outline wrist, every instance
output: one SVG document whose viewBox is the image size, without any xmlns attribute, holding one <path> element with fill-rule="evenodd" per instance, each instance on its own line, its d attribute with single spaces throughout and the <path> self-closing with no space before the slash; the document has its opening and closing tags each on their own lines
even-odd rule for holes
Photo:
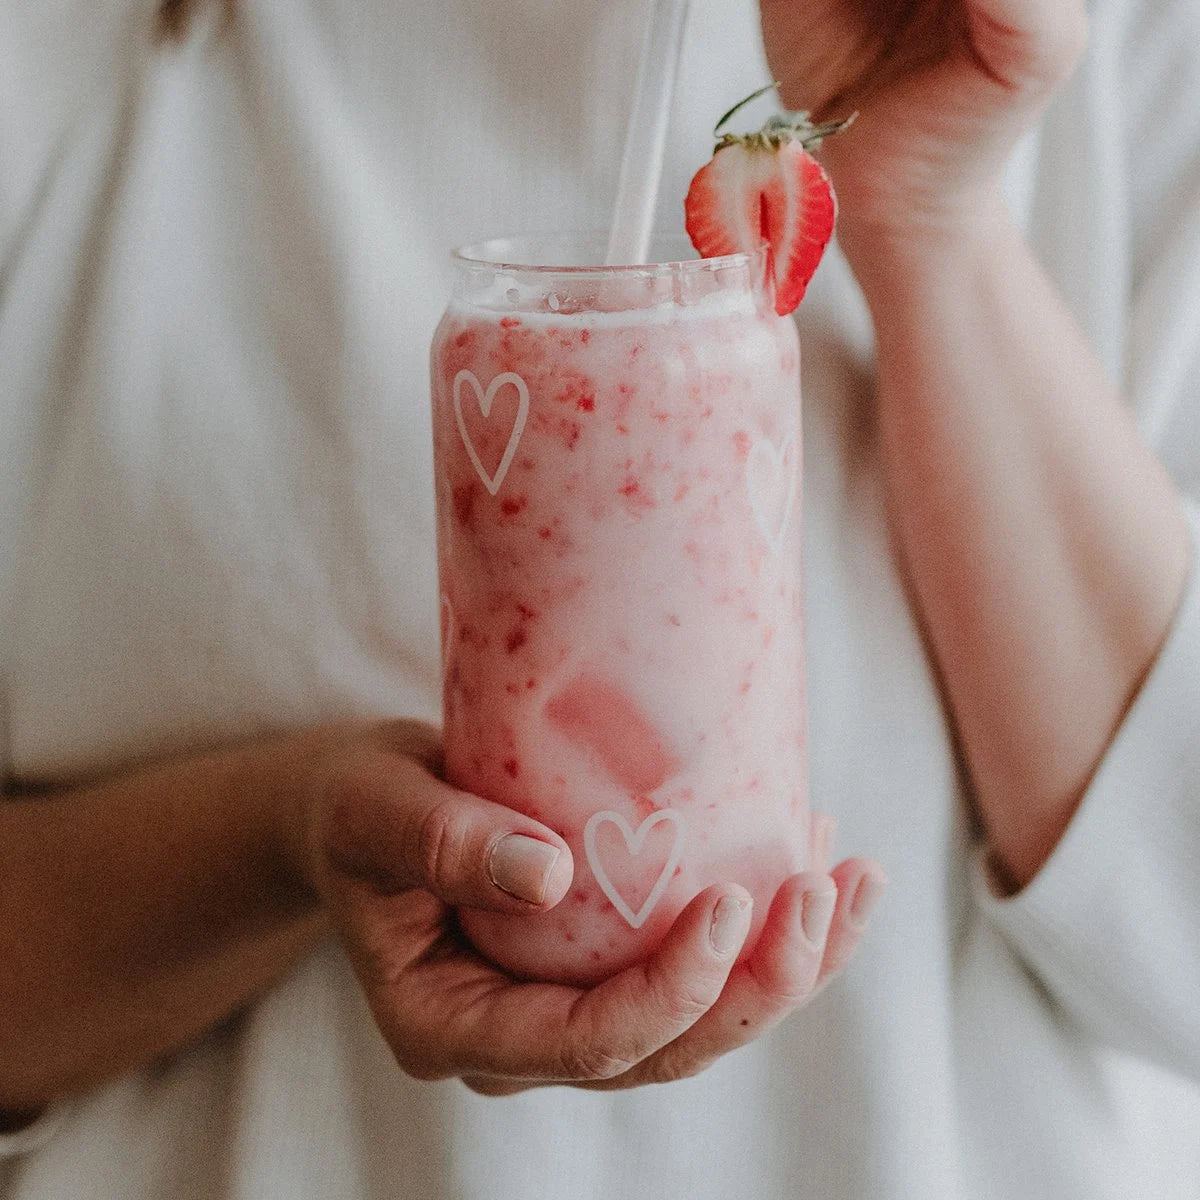
<svg viewBox="0 0 1200 1200">
<path fill-rule="evenodd" d="M 1010 237 L 1020 237 L 998 187 L 987 187 L 935 208 L 912 207 L 897 214 L 902 206 L 888 206 L 888 211 L 849 210 L 839 219 L 838 240 L 877 324 L 923 295 L 974 273 L 980 266 L 991 261 Z"/>
</svg>

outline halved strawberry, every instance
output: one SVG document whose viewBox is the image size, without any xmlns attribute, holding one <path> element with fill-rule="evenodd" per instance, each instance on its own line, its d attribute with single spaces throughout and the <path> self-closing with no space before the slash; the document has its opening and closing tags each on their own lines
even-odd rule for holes
<svg viewBox="0 0 1200 1200">
<path fill-rule="evenodd" d="M 702 258 L 756 250 L 765 240 L 770 247 L 775 286 L 775 309 L 781 316 L 792 312 L 798 305 L 832 235 L 836 216 L 836 200 L 829 178 L 807 149 L 846 127 L 853 118 L 814 126 L 807 112 L 775 114 L 756 132 L 742 135 L 726 134 L 719 139 L 712 159 L 694 175 L 685 201 L 686 231 Z M 753 94 L 725 114 L 714 129 L 714 136 L 743 105 L 772 89 L 768 87 Z"/>
</svg>

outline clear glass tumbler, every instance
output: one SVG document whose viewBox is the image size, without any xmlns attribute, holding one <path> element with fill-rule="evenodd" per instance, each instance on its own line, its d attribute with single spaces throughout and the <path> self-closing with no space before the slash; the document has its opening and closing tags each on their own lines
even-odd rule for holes
<svg viewBox="0 0 1200 1200">
<path fill-rule="evenodd" d="M 601 267 L 604 238 L 501 239 L 455 252 L 455 289 L 432 348 L 432 393 L 442 617 L 446 772 L 453 784 L 529 814 L 562 834 L 576 858 L 573 888 L 552 912 L 514 917 L 464 910 L 464 932 L 485 956 L 516 975 L 584 984 L 612 975 L 651 950 L 686 903 L 710 883 L 735 880 L 757 900 L 748 953 L 778 884 L 806 864 L 808 821 L 800 576 L 800 351 L 794 323 L 774 314 L 765 253 L 696 260 L 682 244 L 665 247 L 661 264 Z"/>
</svg>

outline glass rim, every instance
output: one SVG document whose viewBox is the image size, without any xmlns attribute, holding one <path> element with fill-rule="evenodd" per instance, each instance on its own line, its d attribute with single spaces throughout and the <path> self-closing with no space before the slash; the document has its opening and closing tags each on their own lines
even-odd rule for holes
<svg viewBox="0 0 1200 1200">
<path fill-rule="evenodd" d="M 607 246 L 608 234 L 607 230 L 553 230 L 529 234 L 518 234 L 478 240 L 455 247 L 450 252 L 451 259 L 458 265 L 473 269 L 548 275 L 591 276 L 629 276 L 699 271 L 717 271 L 749 267 L 764 258 L 769 248 L 765 239 L 756 252 L 741 251 L 714 257 L 674 257 L 633 264 L 607 264 L 553 263 L 520 261 L 532 255 L 516 253 L 518 247 L 572 242 L 602 250 Z M 652 245 L 663 243 L 695 252 L 686 234 L 656 233 L 652 238 Z"/>
</svg>

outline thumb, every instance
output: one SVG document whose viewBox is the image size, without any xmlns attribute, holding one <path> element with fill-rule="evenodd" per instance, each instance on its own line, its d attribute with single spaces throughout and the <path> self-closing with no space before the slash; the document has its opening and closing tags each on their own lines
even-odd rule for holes
<svg viewBox="0 0 1200 1200">
<path fill-rule="evenodd" d="M 565 896 L 573 875 L 573 856 L 564 840 L 542 824 L 515 811 L 453 787 L 432 773 L 427 761 L 380 748 L 359 757 L 328 783 L 316 830 L 317 852 L 327 869 L 362 882 L 387 895 L 415 889 L 426 890 L 445 903 L 519 914 L 554 906 Z"/>
</svg>

